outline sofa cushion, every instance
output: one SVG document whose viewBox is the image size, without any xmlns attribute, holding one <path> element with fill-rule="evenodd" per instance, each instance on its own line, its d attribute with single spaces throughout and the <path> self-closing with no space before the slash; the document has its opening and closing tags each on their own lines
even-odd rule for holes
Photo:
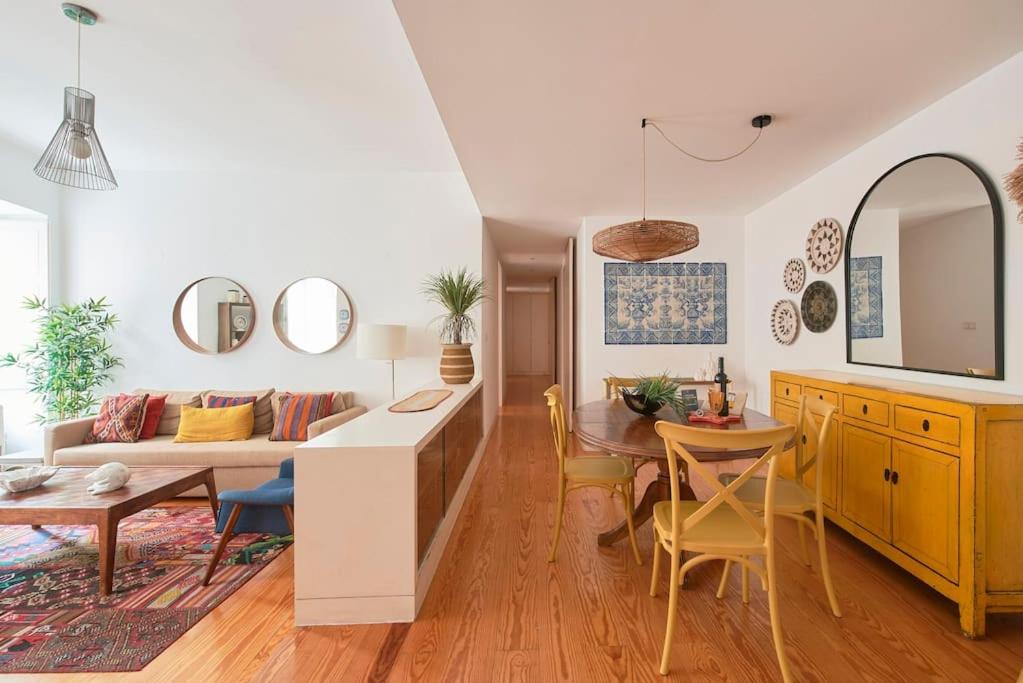
<svg viewBox="0 0 1023 683">
<path fill-rule="evenodd" d="M 272 414 L 274 423 L 276 423 L 280 410 L 280 405 L 281 401 L 286 395 L 293 394 L 304 394 L 331 393 L 331 399 L 330 410 L 323 416 L 333 415 L 343 411 L 349 407 L 353 399 L 352 392 L 335 391 L 331 392 L 327 390 L 313 392 L 293 391 L 290 390 L 286 391 L 282 390 L 275 392 L 271 398 Z"/>
<path fill-rule="evenodd" d="M 272 388 L 263 390 L 234 391 L 222 390 L 209 390 L 202 392 L 202 405 L 206 407 L 209 396 L 233 397 L 242 397 L 255 396 L 254 421 L 253 434 L 268 434 L 272 431 L 273 423 L 273 417 L 271 405 L 271 398 L 275 390 Z"/>
<path fill-rule="evenodd" d="M 75 446 L 56 450 L 53 455 L 53 465 L 74 466 L 96 466 L 110 462 L 121 462 L 129 466 L 207 466 L 223 468 L 277 467 L 282 460 L 292 455 L 297 442 L 269 441 L 269 435 L 257 435 L 245 441 L 193 443 L 175 443 L 172 436 L 159 436 L 150 440 L 133 443 L 104 443 Z M 275 477 L 276 470 L 268 478 Z"/>
<path fill-rule="evenodd" d="M 249 439 L 253 432 L 253 403 L 245 403 L 240 405 L 220 408 L 203 408 L 183 407 L 179 430 L 175 438 L 176 443 L 227 441 L 244 441 Z"/>
<path fill-rule="evenodd" d="M 163 395 L 157 396 L 149 395 L 146 405 L 146 409 L 142 426 L 139 436 L 139 440 L 147 440 L 155 437 L 157 429 L 165 407 L 167 396 Z"/>
<path fill-rule="evenodd" d="M 86 436 L 85 441 L 90 444 L 100 442 L 118 442 L 133 443 L 138 441 L 145 417 L 148 395 L 121 394 L 108 397 L 104 400 L 91 430 Z"/>
<path fill-rule="evenodd" d="M 270 436 L 271 440 L 280 441 L 307 441 L 307 431 L 310 424 L 328 415 L 331 394 L 323 394 L 288 394 L 281 399 L 279 411 L 275 419 L 273 431 Z"/>
<path fill-rule="evenodd" d="M 136 389 L 133 393 L 137 394 L 160 395 L 166 395 L 167 399 L 155 435 L 176 435 L 180 419 L 181 407 L 185 405 L 195 407 L 201 407 L 201 392 L 181 391 L 173 391 L 142 389 Z"/>
</svg>

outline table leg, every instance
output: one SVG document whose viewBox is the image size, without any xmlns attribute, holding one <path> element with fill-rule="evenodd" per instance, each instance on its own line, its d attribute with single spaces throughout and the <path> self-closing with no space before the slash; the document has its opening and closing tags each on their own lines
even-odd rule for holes
<svg viewBox="0 0 1023 683">
<path fill-rule="evenodd" d="M 634 525 L 638 528 L 652 517 L 654 504 L 664 500 L 670 500 L 670 475 L 667 460 L 657 460 L 659 470 L 657 478 L 648 485 L 633 514 Z M 610 546 L 628 537 L 628 525 L 624 521 L 614 529 L 604 532 L 598 536 L 598 544 L 602 546 Z M 680 481 L 680 495 L 683 500 L 697 500 L 694 492 L 686 481 Z"/>
<path fill-rule="evenodd" d="M 214 517 L 214 524 L 216 525 L 219 512 L 219 505 L 217 495 L 216 485 L 213 470 L 211 469 L 206 476 L 205 486 L 208 494 L 210 504 Z"/>
<path fill-rule="evenodd" d="M 99 533 L 99 574 L 100 594 L 106 596 L 112 594 L 113 577 L 115 566 L 117 534 L 119 519 L 108 517 L 98 523 Z"/>
</svg>

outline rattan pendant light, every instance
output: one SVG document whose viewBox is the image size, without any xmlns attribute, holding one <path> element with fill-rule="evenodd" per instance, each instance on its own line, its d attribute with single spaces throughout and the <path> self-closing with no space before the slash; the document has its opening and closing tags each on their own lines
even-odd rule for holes
<svg viewBox="0 0 1023 683">
<path fill-rule="evenodd" d="M 64 2 L 62 9 L 65 16 L 76 22 L 78 38 L 78 82 L 76 87 L 65 87 L 64 92 L 64 119 L 34 169 L 37 175 L 49 181 L 77 188 L 95 190 L 111 190 L 117 188 L 117 183 L 94 128 L 95 114 L 95 95 L 80 88 L 81 25 L 91 26 L 96 23 L 97 16 L 87 8 Z"/>
<path fill-rule="evenodd" d="M 646 219 L 646 129 L 648 124 L 657 130 L 675 148 L 694 159 L 706 162 L 718 162 L 730 160 L 742 154 L 754 145 L 759 138 L 763 128 L 771 123 L 771 115 L 759 115 L 752 120 L 752 126 L 759 129 L 756 138 L 740 152 L 721 158 L 706 158 L 691 154 L 669 139 L 654 122 L 644 118 L 641 125 L 643 131 L 642 194 L 643 219 L 605 228 L 594 235 L 592 241 L 592 250 L 599 255 L 631 262 L 648 262 L 674 256 L 688 251 L 699 245 L 699 228 L 694 224 L 678 221 Z"/>
</svg>

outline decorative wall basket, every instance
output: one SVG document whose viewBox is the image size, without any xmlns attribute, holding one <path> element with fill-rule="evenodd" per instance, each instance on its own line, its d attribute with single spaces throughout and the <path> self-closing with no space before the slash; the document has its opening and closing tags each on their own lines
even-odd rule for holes
<svg viewBox="0 0 1023 683">
<path fill-rule="evenodd" d="M 592 241 L 592 250 L 601 256 L 633 262 L 643 262 L 657 260 L 680 254 L 695 248 L 699 243 L 699 231 L 696 225 L 675 221 L 644 219 L 605 228 L 594 235 Z"/>
<path fill-rule="evenodd" d="M 837 314 L 837 296 L 830 283 L 820 280 L 812 283 L 806 288 L 801 301 L 801 311 L 803 323 L 810 332 L 819 333 L 827 331 L 835 321 Z"/>
<path fill-rule="evenodd" d="M 788 300 L 779 300 L 773 307 L 771 315 L 771 328 L 773 337 L 779 344 L 786 345 L 792 344 L 798 334 L 799 326 L 799 314 L 794 303 Z"/>
<path fill-rule="evenodd" d="M 843 238 L 842 227 L 838 221 L 832 218 L 825 218 L 820 220 L 811 228 L 806 245 L 806 256 L 811 268 L 815 273 L 822 274 L 829 272 L 835 267 L 842 257 Z"/>
<path fill-rule="evenodd" d="M 785 288 L 790 292 L 797 293 L 802 290 L 805 283 L 806 275 L 806 269 L 802 259 L 793 258 L 788 261 L 784 269 L 783 278 Z"/>
<path fill-rule="evenodd" d="M 471 381 L 475 373 L 474 363 L 471 352 L 471 344 L 443 344 L 442 355 L 440 365 L 440 377 L 446 384 L 464 384 Z"/>
<path fill-rule="evenodd" d="M 1018 206 L 1020 210 L 1017 217 L 1018 222 L 1023 223 L 1023 163 L 1021 163 L 1016 169 L 1005 176 L 1004 188 L 1009 196 Z M 1023 162 L 1023 141 L 1018 144 L 1018 152 L 1017 159 Z"/>
</svg>

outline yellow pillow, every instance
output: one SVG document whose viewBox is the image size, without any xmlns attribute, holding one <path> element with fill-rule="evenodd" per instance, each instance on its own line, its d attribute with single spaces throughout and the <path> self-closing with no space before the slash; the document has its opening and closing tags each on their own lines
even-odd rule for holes
<svg viewBox="0 0 1023 683">
<path fill-rule="evenodd" d="M 180 443 L 229 441 L 249 439 L 253 433 L 254 423 L 254 405 L 250 403 L 242 405 L 220 408 L 201 408 L 183 405 L 181 409 L 181 417 L 179 427 L 174 441 Z"/>
</svg>

